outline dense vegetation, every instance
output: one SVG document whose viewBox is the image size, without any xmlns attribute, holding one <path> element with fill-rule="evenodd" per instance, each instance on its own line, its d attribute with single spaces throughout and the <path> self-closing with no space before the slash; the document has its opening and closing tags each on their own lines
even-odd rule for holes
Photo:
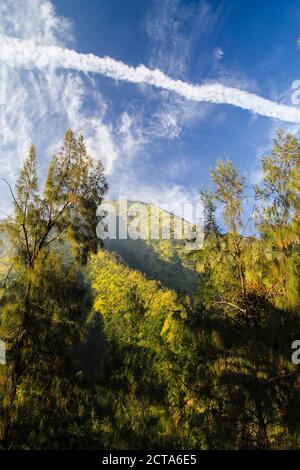
<svg viewBox="0 0 300 470">
<path fill-rule="evenodd" d="M 139 207 L 143 208 L 143 215 L 138 210 L 136 216 L 130 215 L 130 223 L 138 227 L 140 218 L 144 221 L 149 233 L 156 233 L 161 235 L 156 239 L 150 239 L 152 237 L 132 239 L 129 235 L 127 239 L 108 239 L 103 240 L 104 246 L 107 251 L 114 252 L 121 256 L 121 257 L 128 266 L 145 274 L 148 279 L 154 279 L 160 282 L 164 286 L 173 289 L 177 293 L 182 295 L 187 294 L 191 296 L 195 295 L 198 289 L 199 283 L 199 275 L 196 270 L 196 260 L 189 256 L 189 251 L 187 248 L 185 240 L 188 230 L 192 233 L 193 225 L 185 220 L 184 221 L 185 228 L 182 231 L 178 230 L 178 235 L 174 234 L 174 225 L 177 221 L 177 227 L 182 228 L 183 223 L 182 219 L 152 204 L 141 203 L 140 201 L 127 201 L 127 206 L 130 210 L 137 203 Z M 117 215 L 117 219 L 122 218 L 118 215 L 121 211 L 119 205 L 119 201 L 107 201 L 114 205 Z"/>
<path fill-rule="evenodd" d="M 202 190 L 200 194 L 206 213 L 205 241 L 202 249 L 189 255 L 199 274 L 197 293 L 189 297 L 188 277 L 182 276 L 182 289 L 173 290 L 156 275 L 126 263 L 126 259 L 103 248 L 96 236 L 96 208 L 102 202 L 107 189 L 103 166 L 89 157 L 82 137 L 77 138 L 68 130 L 60 153 L 52 158 L 43 192 L 38 187 L 35 152 L 32 146 L 15 188 L 10 188 L 13 204 L 13 215 L 1 223 L 3 246 L 1 257 L 0 337 L 6 344 L 8 364 L 0 366 L 0 439 L 2 448 L 19 449 L 46 449 L 71 448 L 100 449 L 152 448 L 227 449 L 300 448 L 300 395 L 299 370 L 291 361 L 291 343 L 299 337 L 300 278 L 300 239 L 300 143 L 292 136 L 278 133 L 272 153 L 262 159 L 263 181 L 255 190 L 255 200 L 250 215 L 245 184 L 230 161 L 219 162 L 212 172 L 213 190 Z M 215 215 L 221 206 L 225 230 L 219 227 Z M 255 224 L 256 236 L 246 235 L 250 223 Z"/>
</svg>

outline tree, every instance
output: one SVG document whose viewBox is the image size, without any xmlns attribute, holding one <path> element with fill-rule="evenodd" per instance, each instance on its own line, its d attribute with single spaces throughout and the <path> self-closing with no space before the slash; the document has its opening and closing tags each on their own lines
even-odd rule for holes
<svg viewBox="0 0 300 470">
<path fill-rule="evenodd" d="M 256 189 L 258 197 L 262 200 L 263 204 L 259 221 L 259 229 L 262 236 L 263 248 L 260 259 L 267 268 L 262 271 L 263 277 L 260 281 L 268 291 L 268 295 L 279 308 L 289 308 L 296 312 L 299 312 L 300 300 L 300 282 L 299 277 L 300 255 L 299 251 L 300 237 L 300 145 L 296 138 L 289 134 L 285 135 L 279 130 L 272 154 L 262 158 L 264 174 L 263 184 Z"/>
<path fill-rule="evenodd" d="M 79 269 L 81 263 L 86 263 L 89 252 L 96 250 L 99 243 L 96 234 L 96 209 L 103 199 L 107 186 L 101 162 L 96 163 L 88 156 L 82 135 L 77 140 L 72 131 L 68 129 L 61 152 L 54 156 L 50 165 L 43 195 L 39 193 L 34 146 L 30 148 L 29 154 L 17 182 L 15 192 L 10 188 L 14 206 L 14 215 L 2 222 L 2 231 L 9 240 L 10 266 L 2 287 L 1 306 L 1 337 L 6 342 L 8 353 L 8 363 L 1 375 L 1 426 L 0 439 L 3 446 L 26 445 L 35 439 L 35 446 L 43 448 L 46 442 L 60 438 L 54 434 L 65 434 L 70 423 L 62 417 L 71 409 L 71 416 L 84 414 L 79 410 L 83 402 L 82 391 L 76 378 L 76 366 L 73 355 L 74 348 L 84 334 L 84 326 L 90 304 L 88 292 Z M 76 250 L 75 258 L 71 253 L 66 257 L 63 252 L 68 250 L 68 240 Z M 47 439 L 44 433 L 46 429 L 48 434 Z"/>
<path fill-rule="evenodd" d="M 195 338 L 189 335 L 189 341 L 195 352 L 187 355 L 184 362 L 179 362 L 178 373 L 183 364 L 190 364 L 189 369 L 194 372 L 181 376 L 194 404 L 194 411 L 202 409 L 200 428 L 206 425 L 205 443 L 211 448 L 227 447 L 269 448 L 298 446 L 297 427 L 299 416 L 291 420 L 291 403 L 296 406 L 299 389 L 297 373 L 290 360 L 290 346 L 298 330 L 299 274 L 299 222 L 297 213 L 299 201 L 299 145 L 295 138 L 279 134 L 274 146 L 272 156 L 263 158 L 264 181 L 262 187 L 256 190 L 256 203 L 261 202 L 261 217 L 257 219 L 257 227 L 261 234 L 261 238 L 244 236 L 243 211 L 243 182 L 230 162 L 219 162 L 212 175 L 216 188 L 212 198 L 222 206 L 224 223 L 228 228 L 228 233 L 213 237 L 208 231 L 203 248 L 196 256 L 201 274 L 201 281 L 198 298 L 199 312 L 191 317 L 190 330 L 195 332 Z"/>
</svg>

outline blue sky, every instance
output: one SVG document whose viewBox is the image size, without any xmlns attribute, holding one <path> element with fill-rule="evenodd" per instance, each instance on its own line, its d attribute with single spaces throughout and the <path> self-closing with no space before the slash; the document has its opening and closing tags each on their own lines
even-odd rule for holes
<svg viewBox="0 0 300 470">
<path fill-rule="evenodd" d="M 2 80 L 6 80 L 6 102 L 1 105 L 0 158 L 3 175 L 13 180 L 26 154 L 26 149 L 30 142 L 36 143 L 42 179 L 51 154 L 56 151 L 66 128 L 70 126 L 86 135 L 89 150 L 94 156 L 102 159 L 106 167 L 112 197 L 123 196 L 136 199 L 149 200 L 161 205 L 176 202 L 193 202 L 197 200 L 199 187 L 210 185 L 209 170 L 221 158 L 231 158 L 250 184 L 260 180 L 259 156 L 270 150 L 273 138 L 278 127 L 298 133 L 299 124 L 289 124 L 226 104 L 214 104 L 190 101 L 170 91 L 162 90 L 146 84 L 130 83 L 76 70 L 26 70 L 3 65 Z M 0 0 L 0 34 L 24 40 L 31 40 L 40 45 L 73 49 L 82 54 L 93 54 L 100 57 L 107 56 L 134 67 L 143 64 L 151 69 L 158 69 L 173 78 L 194 84 L 217 83 L 251 92 L 257 95 L 282 104 L 291 105 L 291 84 L 300 77 L 299 63 L 300 53 L 297 43 L 300 32 L 300 2 L 295 0 L 265 1 L 246 0 L 242 1 L 133 0 Z M 3 189 L 1 201 L 2 207 L 6 206 L 7 195 Z"/>
</svg>

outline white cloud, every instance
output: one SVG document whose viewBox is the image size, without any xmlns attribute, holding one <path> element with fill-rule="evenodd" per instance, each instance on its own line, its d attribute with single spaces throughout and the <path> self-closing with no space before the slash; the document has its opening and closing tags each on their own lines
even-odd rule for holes
<svg viewBox="0 0 300 470">
<path fill-rule="evenodd" d="M 222 77 L 222 85 L 210 83 L 199 86 L 170 78 L 159 70 L 151 70 L 143 66 L 134 68 L 112 59 L 79 54 L 65 47 L 73 47 L 74 41 L 70 22 L 57 16 L 51 2 L 47 0 L 0 0 L 0 62 L 5 83 L 5 103 L 0 105 L 0 175 L 14 180 L 31 142 L 36 143 L 41 166 L 41 173 L 43 177 L 51 154 L 57 151 L 67 126 L 84 133 L 90 153 L 105 164 L 114 197 L 121 194 L 130 198 L 152 201 L 158 205 L 180 201 L 188 203 L 198 200 L 197 191 L 164 181 L 166 176 L 163 165 L 154 183 L 145 183 L 149 175 L 145 175 L 142 159 L 150 159 L 148 144 L 155 139 L 177 139 L 185 126 L 189 126 L 215 109 L 207 102 L 229 103 L 261 114 L 280 119 L 300 122 L 300 111 L 288 106 L 284 106 L 240 90 L 241 79 L 233 80 L 233 73 L 228 73 L 228 82 Z M 164 26 L 170 10 L 164 11 L 163 20 L 159 23 L 161 44 L 157 58 L 153 55 L 158 43 L 154 42 L 150 65 L 181 77 L 186 73 L 187 62 L 194 39 L 192 34 L 185 43 L 181 29 L 184 23 L 181 19 L 190 18 L 188 10 L 182 18 L 173 8 L 174 19 L 170 32 L 172 40 L 173 56 L 168 64 L 168 36 L 164 36 Z M 145 99 L 150 100 L 155 111 L 147 116 L 142 105 L 133 103 L 120 111 L 120 116 L 112 116 L 108 99 L 102 95 L 97 86 L 97 77 L 82 73 L 91 71 L 119 80 L 136 83 L 144 91 Z M 207 32 L 215 24 L 215 17 L 203 1 L 196 25 L 202 24 Z M 182 176 L 183 165 L 174 158 L 174 165 L 168 168 L 168 179 Z M 0 186 L 0 208 L 4 208 L 10 199 L 4 188 Z M 245 88 L 253 90 L 249 83 L 242 83 Z M 165 2 L 170 6 L 179 2 Z M 201 29 L 194 27 L 194 35 Z M 161 89 L 160 93 L 149 85 Z M 253 178 L 260 177 L 257 171 Z"/>
<path fill-rule="evenodd" d="M 187 6 L 183 6 L 179 0 L 167 0 L 163 1 L 154 1 L 147 18 L 146 25 L 146 30 L 151 43 L 149 63 L 150 68 L 159 68 L 165 72 L 179 78 L 183 76 L 186 70 L 187 62 L 188 58 L 189 40 L 183 25 L 190 22 L 193 10 Z"/>
<path fill-rule="evenodd" d="M 163 137 L 171 139 L 178 138 L 181 132 L 181 128 L 178 122 L 178 118 L 177 114 L 174 110 L 170 109 L 166 109 L 154 114 L 150 124 L 150 126 L 147 130 L 148 134 L 154 135 L 157 137 Z"/>
<path fill-rule="evenodd" d="M 51 2 L 47 0 L 1 0 L 0 7 L 0 34 L 4 34 L 22 39 L 32 39 L 38 44 L 48 46 L 52 45 L 71 44 L 73 40 L 72 30 L 70 21 L 65 18 L 57 16 Z"/>
<path fill-rule="evenodd" d="M 179 0 L 156 0 L 150 9 L 145 23 L 150 45 L 150 55 L 148 63 L 151 69 L 159 69 L 175 78 L 184 78 L 189 67 L 195 68 L 195 63 L 190 60 L 194 55 L 195 43 L 201 38 L 208 35 L 215 27 L 219 14 L 219 8 L 216 12 L 203 0 L 197 4 L 185 4 Z M 197 122 L 198 123 L 212 111 L 212 107 L 203 103 L 189 102 L 180 96 L 165 90 L 160 93 L 157 108 L 153 114 L 153 118 L 147 121 L 147 135 L 156 138 L 178 139 L 184 129 Z M 156 91 L 144 85 L 139 85 L 147 100 L 151 100 L 154 105 L 158 95 Z"/>
<path fill-rule="evenodd" d="M 207 41 L 209 37 L 217 32 L 221 21 L 223 6 L 212 7 L 210 3 L 205 0 L 194 2 L 183 2 L 180 0 L 154 0 L 153 5 L 148 15 L 146 23 L 146 28 L 151 44 L 149 65 L 151 69 L 158 68 L 170 75 L 176 78 L 184 78 L 189 67 L 194 71 L 198 69 L 201 65 L 197 58 L 197 64 L 195 64 L 195 54 L 199 49 L 199 44 L 205 44 L 204 50 L 207 50 Z M 201 57 L 205 62 L 207 57 Z M 201 56 L 204 54 L 201 48 Z"/>
<path fill-rule="evenodd" d="M 252 170 L 249 175 L 249 179 L 252 184 L 255 185 L 260 185 L 262 182 L 264 177 L 264 173 L 261 167 Z"/>
<path fill-rule="evenodd" d="M 120 148 L 120 153 L 122 157 L 122 164 L 124 161 L 124 157 L 126 157 L 126 163 L 130 162 L 134 159 L 138 152 L 144 145 L 146 143 L 146 139 L 143 133 L 143 129 L 139 125 L 136 118 L 126 111 L 122 113 L 120 120 L 120 126 L 116 131 L 118 135 L 118 140 Z"/>
<path fill-rule="evenodd" d="M 217 61 L 219 61 L 223 58 L 224 54 L 224 52 L 222 48 L 218 47 L 215 50 L 215 57 Z"/>
<path fill-rule="evenodd" d="M 1 79 L 5 81 L 4 94 L 0 103 L 0 176 L 8 179 L 13 183 L 32 141 L 36 146 L 40 167 L 40 173 L 43 178 L 47 164 L 51 155 L 59 149 L 66 128 L 71 127 L 76 132 L 82 131 L 85 135 L 88 150 L 94 156 L 101 159 L 106 167 L 106 174 L 112 173 L 116 161 L 119 157 L 119 147 L 114 138 L 113 127 L 106 119 L 108 105 L 91 78 L 74 71 L 67 71 L 48 68 L 41 70 L 15 68 L 1 63 Z M 40 45 L 65 47 L 73 42 L 71 24 L 65 19 L 57 16 L 51 3 L 47 0 L 0 0 L 0 33 L 13 36 L 22 40 L 31 40 Z M 0 185 L 0 211 L 6 210 L 10 205 L 11 198 L 4 185 Z M 96 105 L 90 109 L 85 103 L 91 100 Z"/>
<path fill-rule="evenodd" d="M 15 67 L 11 64 L 1 63 L 1 77 L 5 82 L 5 102 L 0 103 L 0 177 L 8 178 L 13 185 L 31 142 L 36 145 L 39 162 L 40 175 L 43 179 L 51 155 L 57 151 L 63 138 L 64 131 L 70 126 L 76 132 L 83 131 L 89 152 L 104 163 L 114 197 L 123 194 L 130 198 L 152 201 L 158 204 L 170 204 L 175 201 L 191 202 L 197 193 L 180 186 L 163 182 L 163 175 L 156 181 L 150 184 L 144 183 L 148 175 L 144 175 L 142 158 L 147 160 L 151 158 L 145 147 L 155 139 L 166 138 L 175 138 L 181 130 L 182 119 L 189 123 L 193 118 L 193 110 L 200 107 L 196 102 L 193 106 L 181 97 L 174 95 L 171 100 L 164 91 L 157 101 L 158 110 L 154 117 L 143 115 L 143 106 L 138 108 L 133 104 L 129 106 L 118 116 L 112 116 L 110 109 L 111 104 L 101 93 L 94 78 L 79 71 L 53 67 L 32 68 Z M 57 16 L 51 3 L 47 0 L 0 0 L 0 34 L 13 37 L 23 41 L 29 40 L 31 44 L 43 46 L 48 50 L 48 46 L 59 46 L 61 50 L 74 43 L 71 25 L 67 20 Z M 1 215 L 10 208 L 11 198 L 5 185 L 0 186 L 0 207 Z"/>
<path fill-rule="evenodd" d="M 221 104 L 229 104 L 255 113 L 260 115 L 287 122 L 300 123 L 300 110 L 294 107 L 277 103 L 246 91 L 216 83 L 211 84 L 195 85 L 179 80 L 175 80 L 158 70 L 151 70 L 143 65 L 132 67 L 108 57 L 98 57 L 92 54 L 81 54 L 69 49 L 53 46 L 41 46 L 33 41 L 24 41 L 6 36 L 1 36 L 0 41 L 1 49 L 0 60 L 13 67 L 30 69 L 49 70 L 61 69 L 74 70 L 81 72 L 97 73 L 115 80 L 120 80 L 136 84 L 143 83 L 162 89 L 171 91 L 191 101 Z"/>
</svg>

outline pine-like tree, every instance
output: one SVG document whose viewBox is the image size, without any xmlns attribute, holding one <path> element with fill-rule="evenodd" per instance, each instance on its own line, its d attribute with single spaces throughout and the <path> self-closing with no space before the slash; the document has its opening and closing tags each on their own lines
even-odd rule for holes
<svg viewBox="0 0 300 470">
<path fill-rule="evenodd" d="M 77 434 L 77 421 L 84 418 L 86 392 L 80 387 L 79 371 L 74 360 L 74 349 L 85 333 L 85 321 L 89 313 L 90 301 L 88 291 L 79 270 L 81 262 L 86 262 L 89 251 L 95 251 L 99 243 L 96 233 L 96 209 L 101 202 L 107 188 L 102 163 L 96 163 L 88 156 L 82 135 L 77 140 L 72 131 L 68 129 L 61 152 L 51 160 L 43 196 L 39 194 L 34 146 L 30 148 L 29 154 L 18 179 L 15 192 L 11 189 L 14 205 L 14 215 L 2 222 L 2 230 L 9 241 L 9 270 L 5 277 L 1 291 L 1 317 L 0 336 L 6 342 L 8 363 L 1 370 L 0 382 L 1 404 L 0 440 L 3 447 L 31 447 L 40 448 L 62 446 L 70 447 Z M 77 256 L 65 255 L 68 250 L 68 240 L 77 247 Z"/>
</svg>

